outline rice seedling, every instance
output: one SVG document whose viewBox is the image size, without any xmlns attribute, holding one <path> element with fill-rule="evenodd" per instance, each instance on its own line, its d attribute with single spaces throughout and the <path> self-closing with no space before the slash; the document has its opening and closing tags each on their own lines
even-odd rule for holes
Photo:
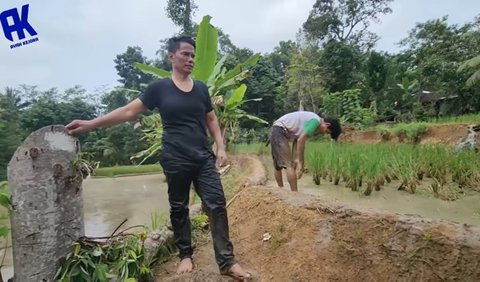
<svg viewBox="0 0 480 282">
<path fill-rule="evenodd" d="M 313 180 L 316 185 L 320 185 L 321 181 L 322 172 L 324 167 L 324 157 L 321 149 L 316 148 L 316 149 L 307 154 L 306 161 L 306 163 L 308 167 L 309 172 L 312 174 Z"/>
<path fill-rule="evenodd" d="M 339 184 L 342 178 L 345 186 L 353 191 L 361 191 L 364 195 L 369 195 L 374 191 L 380 191 L 382 186 L 395 180 L 399 180 L 398 189 L 415 193 L 420 184 L 428 178 L 431 193 L 435 196 L 447 200 L 452 200 L 457 198 L 468 189 L 480 191 L 480 159 L 478 154 L 473 151 L 466 151 L 456 152 L 441 146 L 432 146 L 405 144 L 394 145 L 385 143 L 373 145 L 365 144 L 337 144 L 316 142 L 307 146 L 306 157 L 307 165 L 315 183 L 320 186 L 322 178 L 327 179 L 335 185 Z"/>
<path fill-rule="evenodd" d="M 417 184 L 417 177 L 415 169 L 415 159 L 413 154 L 409 154 L 404 150 L 398 150 L 395 154 L 392 160 L 392 168 L 394 172 L 398 177 L 401 182 L 400 187 L 399 185 L 398 190 L 407 190 L 411 193 L 415 193 L 416 188 Z"/>
</svg>

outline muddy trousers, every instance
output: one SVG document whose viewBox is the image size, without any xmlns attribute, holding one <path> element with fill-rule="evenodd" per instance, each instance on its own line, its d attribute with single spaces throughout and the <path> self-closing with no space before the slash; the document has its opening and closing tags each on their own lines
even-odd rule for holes
<svg viewBox="0 0 480 282">
<path fill-rule="evenodd" d="M 193 252 L 191 244 L 191 228 L 189 214 L 189 193 L 192 182 L 196 192 L 200 197 L 208 215 L 216 261 L 219 267 L 221 272 L 228 270 L 234 263 L 233 246 L 229 238 L 229 230 L 225 198 L 219 174 L 216 169 L 213 157 L 206 160 L 203 164 L 195 165 L 183 165 L 177 169 L 173 168 L 164 167 L 164 173 L 167 179 L 170 208 L 170 217 L 174 233 L 175 244 L 179 251 L 180 259 L 189 258 L 192 256 Z"/>
</svg>

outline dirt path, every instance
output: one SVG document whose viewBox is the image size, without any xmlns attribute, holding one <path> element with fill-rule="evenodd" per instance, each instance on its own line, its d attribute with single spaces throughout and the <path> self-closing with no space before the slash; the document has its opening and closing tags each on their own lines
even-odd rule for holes
<svg viewBox="0 0 480 282">
<path fill-rule="evenodd" d="M 220 275 L 214 256 L 213 248 L 209 231 L 200 241 L 199 245 L 195 247 L 193 258 L 195 266 L 195 270 L 191 274 L 179 275 L 175 273 L 179 261 L 176 256 L 166 263 L 159 265 L 155 272 L 156 276 L 155 281 L 209 282 L 223 281 L 221 282 L 235 281 L 231 278 Z M 227 206 L 232 200 L 235 201 L 239 192 L 246 187 L 266 184 L 267 180 L 267 173 L 264 166 L 257 158 L 250 156 L 241 156 L 233 158 L 232 166 L 233 168 L 230 174 L 221 179 L 225 187 L 226 181 L 228 186 L 233 186 L 226 192 L 227 199 Z M 249 271 L 256 273 L 254 268 L 245 265 Z M 237 242 L 232 238 L 234 248 L 241 242 Z M 237 259 L 243 264 L 242 259 L 237 255 Z"/>
</svg>

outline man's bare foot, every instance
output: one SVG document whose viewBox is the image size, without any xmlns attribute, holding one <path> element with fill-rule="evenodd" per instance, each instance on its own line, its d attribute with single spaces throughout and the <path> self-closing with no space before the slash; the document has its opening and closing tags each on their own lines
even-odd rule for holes
<svg viewBox="0 0 480 282">
<path fill-rule="evenodd" d="M 189 258 L 184 258 L 186 259 L 182 259 L 177 269 L 177 274 L 183 274 L 192 272 L 193 268 L 193 264 L 191 259 Z"/>
<path fill-rule="evenodd" d="M 231 266 L 229 270 L 221 274 L 227 275 L 239 281 L 248 281 L 252 279 L 252 275 L 248 272 L 243 269 L 238 263 L 235 263 L 235 264 Z"/>
</svg>

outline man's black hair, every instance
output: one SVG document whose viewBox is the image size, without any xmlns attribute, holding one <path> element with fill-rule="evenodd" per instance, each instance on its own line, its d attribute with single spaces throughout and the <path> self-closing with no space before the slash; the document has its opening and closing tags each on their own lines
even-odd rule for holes
<svg viewBox="0 0 480 282">
<path fill-rule="evenodd" d="M 336 141 L 341 133 L 342 133 L 342 131 L 340 123 L 338 119 L 333 117 L 327 117 L 323 119 L 325 120 L 324 121 L 331 124 L 330 125 L 328 128 L 330 129 L 330 137 L 334 140 Z"/>
<path fill-rule="evenodd" d="M 177 37 L 173 37 L 168 40 L 167 44 L 167 48 L 168 52 L 175 53 L 180 47 L 180 45 L 182 42 L 187 43 L 191 45 L 195 48 L 195 42 L 193 38 L 188 36 L 181 36 Z"/>
</svg>

